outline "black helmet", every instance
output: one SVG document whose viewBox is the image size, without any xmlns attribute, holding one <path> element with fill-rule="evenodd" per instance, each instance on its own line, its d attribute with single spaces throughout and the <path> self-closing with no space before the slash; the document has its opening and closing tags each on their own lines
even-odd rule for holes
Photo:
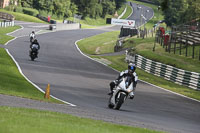
<svg viewBox="0 0 200 133">
<path fill-rule="evenodd" d="M 132 73 L 135 72 L 136 68 L 136 65 L 133 63 L 129 63 L 128 67 L 128 71 Z"/>
<path fill-rule="evenodd" d="M 38 43 L 37 39 L 34 39 L 33 43 Z"/>
<path fill-rule="evenodd" d="M 35 33 L 33 30 L 32 33 Z"/>
</svg>

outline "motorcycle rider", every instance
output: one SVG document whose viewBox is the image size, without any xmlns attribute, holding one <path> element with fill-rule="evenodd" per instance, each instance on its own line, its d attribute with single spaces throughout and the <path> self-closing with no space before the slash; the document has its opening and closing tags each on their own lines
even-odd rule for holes
<svg viewBox="0 0 200 133">
<path fill-rule="evenodd" d="M 38 57 L 37 54 L 38 56 L 38 52 L 40 48 L 40 46 L 37 40 L 38 39 L 33 39 L 35 40 L 31 43 L 30 48 L 31 48 L 30 53 L 31 56 L 32 52 L 36 52 L 36 57 Z"/>
<path fill-rule="evenodd" d="M 138 77 L 135 71 L 136 69 L 136 67 L 134 63 L 129 63 L 128 68 L 128 70 L 123 71 L 119 74 L 118 78 L 110 83 L 110 88 L 111 92 L 107 95 L 112 95 L 113 93 L 113 89 L 120 83 L 120 79 L 124 77 L 129 76 L 131 77 L 131 82 L 133 82 L 133 90 L 135 90 L 137 83 Z M 134 98 L 134 94 L 132 91 L 129 95 L 131 100 L 132 99 Z"/>
<path fill-rule="evenodd" d="M 35 32 L 33 30 L 32 33 L 28 36 L 30 37 L 30 41 L 32 41 L 35 37 Z"/>
</svg>

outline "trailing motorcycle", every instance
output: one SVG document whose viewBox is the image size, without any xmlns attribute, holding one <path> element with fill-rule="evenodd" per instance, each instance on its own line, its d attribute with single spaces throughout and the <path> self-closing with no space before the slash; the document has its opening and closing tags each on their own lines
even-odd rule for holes
<svg viewBox="0 0 200 133">
<path fill-rule="evenodd" d="M 112 95 L 111 95 L 109 99 L 108 106 L 109 108 L 113 108 L 119 110 L 122 105 L 128 97 L 131 94 L 129 93 L 133 93 L 133 82 L 131 82 L 131 77 L 127 76 L 128 77 L 124 77 L 120 80 L 118 85 L 117 85 L 113 91 L 114 91 Z"/>
<path fill-rule="evenodd" d="M 29 55 L 32 61 L 34 61 L 35 58 L 38 58 L 38 48 L 39 50 L 38 45 L 34 44 L 31 46 L 31 50 L 29 51 Z"/>
</svg>

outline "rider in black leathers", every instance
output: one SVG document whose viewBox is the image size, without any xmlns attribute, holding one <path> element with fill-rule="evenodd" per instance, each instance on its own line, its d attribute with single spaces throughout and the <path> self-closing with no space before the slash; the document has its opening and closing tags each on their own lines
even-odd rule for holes
<svg viewBox="0 0 200 133">
<path fill-rule="evenodd" d="M 38 56 L 38 52 L 40 48 L 40 46 L 37 40 L 38 39 L 34 39 L 33 43 L 32 41 L 30 47 L 31 48 L 30 53 L 31 56 L 32 52 L 36 52 L 36 55 L 38 58 L 37 54 Z"/>
</svg>

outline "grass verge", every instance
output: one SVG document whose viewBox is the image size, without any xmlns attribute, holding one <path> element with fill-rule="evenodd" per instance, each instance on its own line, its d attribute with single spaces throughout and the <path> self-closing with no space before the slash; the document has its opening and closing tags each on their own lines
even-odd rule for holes
<svg viewBox="0 0 200 133">
<path fill-rule="evenodd" d="M 7 27 L 7 28 L 0 27 L 0 44 L 4 44 L 9 40 L 13 39 L 14 37 L 6 35 L 6 34 L 16 30 L 20 28 L 20 26 L 15 26 L 11 27 Z"/>
<path fill-rule="evenodd" d="M 136 128 L 133 127 L 114 124 L 104 122 L 99 120 L 95 120 L 84 118 L 77 117 L 65 114 L 54 112 L 44 111 L 40 111 L 32 109 L 10 108 L 12 107 L 0 107 L 0 119 L 1 117 L 0 126 L 0 132 L 5 133 L 9 132 L 10 133 L 27 133 L 27 131 L 30 133 L 48 133 L 67 133 L 65 132 L 72 133 L 79 133 L 77 132 L 86 133 L 125 133 L 123 132 L 130 133 L 161 133 L 161 132 L 154 131 L 146 129 Z"/>
<path fill-rule="evenodd" d="M 123 17 L 119 19 L 125 19 L 132 13 L 132 9 L 130 5 L 127 5 L 127 9 L 126 13 L 122 16 Z"/>
<path fill-rule="evenodd" d="M 95 55 L 96 54 L 101 54 L 114 52 L 113 48 L 115 44 L 119 34 L 119 31 L 115 31 L 113 32 L 109 32 L 101 34 L 91 37 L 88 38 L 78 42 L 78 45 L 79 47 L 84 53 L 89 54 Z"/>
</svg>

